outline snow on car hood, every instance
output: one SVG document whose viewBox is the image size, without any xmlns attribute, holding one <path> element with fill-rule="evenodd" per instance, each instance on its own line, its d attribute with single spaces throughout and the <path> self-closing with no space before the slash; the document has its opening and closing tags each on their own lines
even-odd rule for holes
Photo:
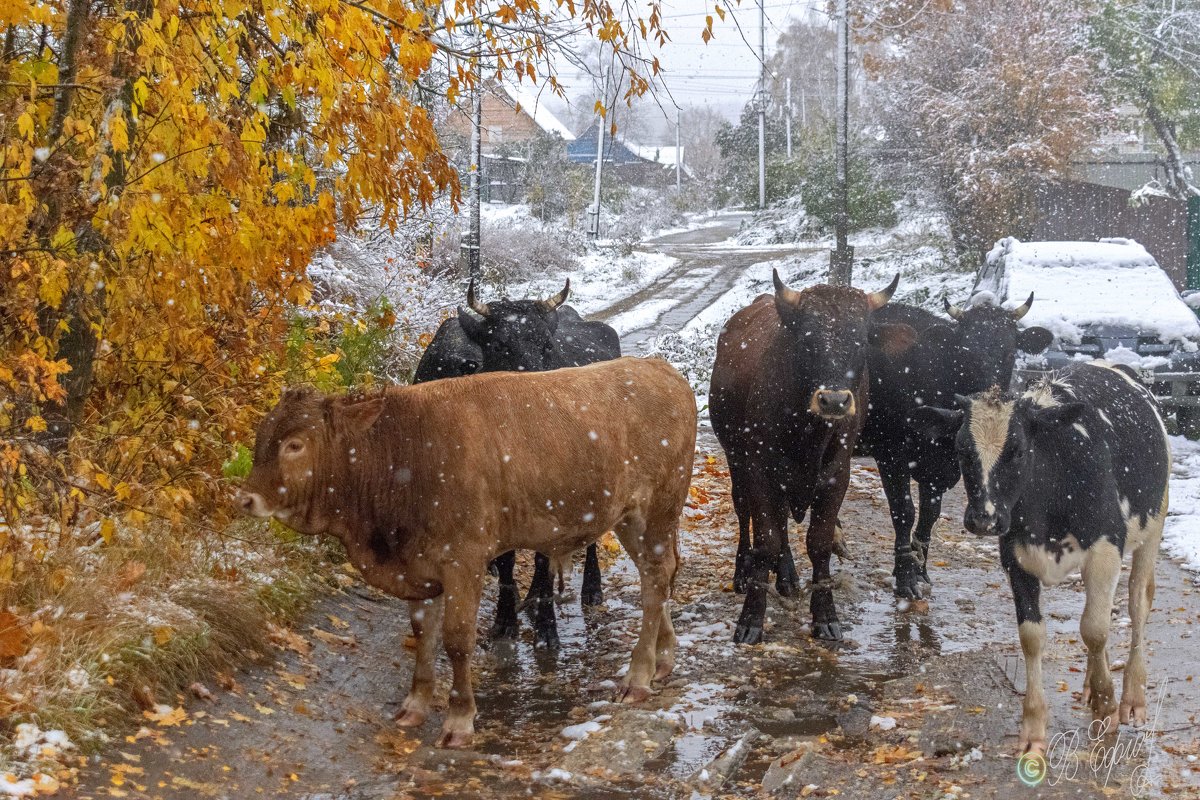
<svg viewBox="0 0 1200 800">
<path fill-rule="evenodd" d="M 1059 340 L 1078 342 L 1086 325 L 1126 326 L 1156 335 L 1165 342 L 1179 341 L 1192 350 L 1200 336 L 1200 320 L 1182 300 L 1171 281 L 1141 244 L 1127 239 L 1103 239 L 1098 242 L 1021 242 L 1011 237 L 1000 240 L 989 253 L 976 285 L 976 292 L 988 292 L 1003 302 L 1022 303 L 1032 291 L 1036 297 L 1031 310 L 1022 320 L 1022 326 L 1044 326 Z"/>
</svg>

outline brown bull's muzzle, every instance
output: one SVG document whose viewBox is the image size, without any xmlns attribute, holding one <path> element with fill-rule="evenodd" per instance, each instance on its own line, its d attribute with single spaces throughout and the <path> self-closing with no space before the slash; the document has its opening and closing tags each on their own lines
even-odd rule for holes
<svg viewBox="0 0 1200 800">
<path fill-rule="evenodd" d="M 235 494 L 234 503 L 239 510 L 248 515 L 261 518 L 272 517 L 274 513 L 262 495 L 256 492 L 241 490 Z"/>
<path fill-rule="evenodd" d="M 808 410 L 815 415 L 827 420 L 840 420 L 854 415 L 856 411 L 856 405 L 854 393 L 848 390 L 838 390 L 820 389 L 813 393 Z"/>
</svg>

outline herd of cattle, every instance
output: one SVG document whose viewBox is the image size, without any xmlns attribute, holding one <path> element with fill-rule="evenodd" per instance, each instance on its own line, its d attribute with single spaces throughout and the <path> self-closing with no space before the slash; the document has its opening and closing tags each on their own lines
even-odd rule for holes
<svg viewBox="0 0 1200 800">
<path fill-rule="evenodd" d="M 968 503 L 963 526 L 977 535 L 999 537 L 1001 560 L 1012 587 L 1028 678 L 1020 741 L 1022 751 L 1045 751 L 1047 719 L 1040 667 L 1046 632 L 1038 592 L 1081 569 L 1087 597 L 1080 630 L 1088 651 L 1085 695 L 1096 718 L 1109 726 L 1146 721 L 1144 627 L 1154 592 L 1154 568 L 1166 507 L 1170 453 L 1165 429 L 1153 397 L 1123 368 L 1087 364 L 1055 375 L 1018 395 L 1007 393 L 1018 351 L 1037 354 L 1052 341 L 1048 330 L 1017 326 L 1034 298 L 1012 311 L 982 302 L 963 309 L 946 302 L 947 319 L 890 300 L 899 282 L 873 293 L 825 284 L 792 290 L 775 273 L 773 294 L 763 294 L 728 320 L 718 340 L 710 393 L 711 424 L 728 459 L 739 534 L 733 585 L 745 598 L 734 641 L 760 643 L 770 573 L 780 595 L 798 593 L 799 581 L 787 535 L 789 518 L 799 523 L 812 511 L 805 544 L 812 568 L 810 602 L 814 638 L 841 639 L 830 569 L 831 554 L 845 552 L 838 516 L 855 454 L 876 458 L 895 529 L 895 594 L 919 598 L 928 584 L 929 539 L 945 493 L 963 477 Z M 536 607 L 535 644 L 555 647 L 554 564 L 587 547 L 581 602 L 599 604 L 603 597 L 595 542 L 613 530 L 640 573 L 643 622 L 619 699 L 638 703 L 674 668 L 675 639 L 668 604 L 679 563 L 677 528 L 693 470 L 697 415 L 694 392 L 664 360 L 622 357 L 617 333 L 566 306 L 570 283 L 550 299 L 479 302 L 473 284 L 459 313 L 442 324 L 416 370 L 413 384 L 367 395 L 327 396 L 305 388 L 289 389 L 257 429 L 253 468 L 237 499 L 246 513 L 278 519 L 299 532 L 337 536 L 368 583 L 408 601 L 417 652 L 412 687 L 396 719 L 401 726 L 422 725 L 431 709 L 438 632 L 453 667 L 453 684 L 439 746 L 469 747 L 476 716 L 470 671 L 485 570 L 500 576 L 492 637 L 514 637 L 518 630 L 515 549 L 537 552 L 528 601 Z M 1124 551 L 1134 553 L 1129 585 L 1132 644 L 1119 705 L 1115 699 L 1105 644 Z M 919 508 L 915 515 L 909 481 L 918 483 Z"/>
</svg>

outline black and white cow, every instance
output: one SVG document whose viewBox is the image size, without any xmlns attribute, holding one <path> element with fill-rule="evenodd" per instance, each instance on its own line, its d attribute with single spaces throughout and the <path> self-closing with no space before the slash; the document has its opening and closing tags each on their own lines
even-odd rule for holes
<svg viewBox="0 0 1200 800">
<path fill-rule="evenodd" d="M 1089 653 L 1084 695 L 1094 715 L 1112 733 L 1119 722 L 1146 722 L 1144 630 L 1154 594 L 1154 570 L 1167 506 L 1170 453 L 1164 426 L 1154 397 L 1123 368 L 1089 363 L 1053 374 L 1018 397 L 995 390 L 957 399 L 960 408 L 952 410 L 929 407 L 914 412 L 914 424 L 933 437 L 957 432 L 956 445 L 968 500 L 963 526 L 977 535 L 999 537 L 1001 560 L 1012 587 L 1027 673 L 1027 686 L 1019 741 L 1022 752 L 1045 752 L 1047 709 L 1042 683 L 1041 660 L 1047 633 L 1039 602 L 1040 585 L 1052 586 L 1081 569 L 1087 598 L 1079 630 Z M 1133 638 L 1119 706 L 1116 702 L 1106 652 L 1111 610 L 1125 550 L 1133 552 L 1128 596 Z"/>
</svg>

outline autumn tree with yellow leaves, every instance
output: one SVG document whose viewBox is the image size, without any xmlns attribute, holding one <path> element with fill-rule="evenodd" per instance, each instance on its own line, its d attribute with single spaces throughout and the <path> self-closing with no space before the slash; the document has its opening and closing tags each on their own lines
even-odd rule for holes
<svg viewBox="0 0 1200 800">
<path fill-rule="evenodd" d="M 457 177 L 439 146 L 427 98 L 453 104 L 470 91 L 479 57 L 488 76 L 547 83 L 555 90 L 550 51 L 563 37 L 590 34 L 634 72 L 630 91 L 643 92 L 658 62 L 637 57 L 638 41 L 665 41 L 655 2 L 640 11 L 604 0 L 559 0 L 544 7 L 533 0 L 421 5 L 397 0 L 0 0 L 3 175 L 0 186 L 0 591 L 22 567 L 21 524 L 48 526 L 67 536 L 83 510 L 106 538 L 119 520 L 174 519 L 219 507 L 220 465 L 235 441 L 246 441 L 262 406 L 275 397 L 289 369 L 313 380 L 328 378 L 337 355 L 288 338 L 293 314 L 315 315 L 305 269 L 314 253 L 368 212 L 390 226 L 441 194 L 457 200 Z"/>
</svg>

